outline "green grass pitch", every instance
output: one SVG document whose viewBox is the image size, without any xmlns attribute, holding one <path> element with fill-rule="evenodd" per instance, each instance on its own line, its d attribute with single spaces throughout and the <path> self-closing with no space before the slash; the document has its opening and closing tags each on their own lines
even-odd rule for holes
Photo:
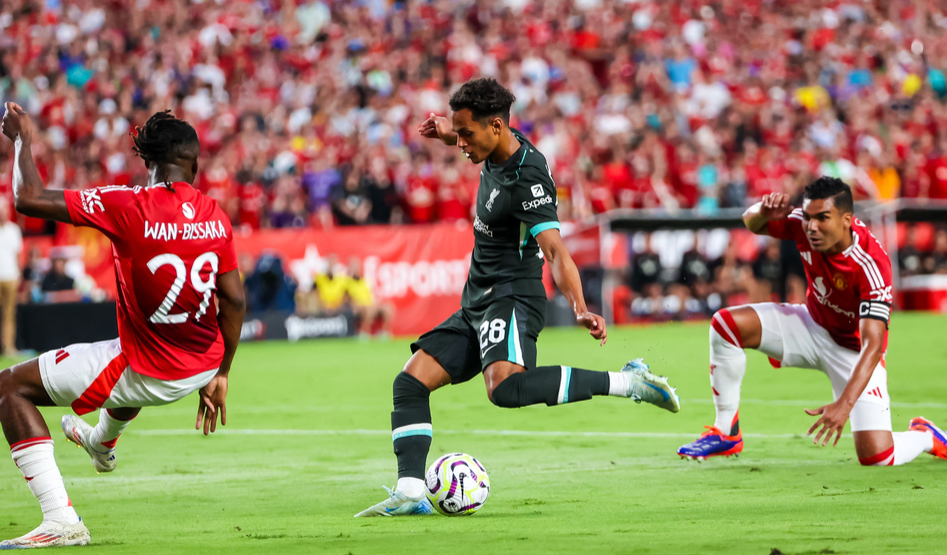
<svg viewBox="0 0 947 555">
<path fill-rule="evenodd" d="M 616 371 L 627 359 L 641 356 L 679 388 L 684 408 L 676 415 L 621 399 L 601 398 L 573 405 L 505 410 L 488 404 L 481 379 L 441 390 L 432 396 L 435 434 L 429 463 L 442 453 L 463 450 L 481 459 L 490 474 L 493 491 L 483 510 L 475 516 L 354 519 L 351 515 L 384 498 L 382 487 L 396 482 L 390 438 L 391 381 L 408 356 L 408 341 L 370 342 L 347 340 L 243 345 L 231 375 L 228 427 L 207 439 L 194 430 L 195 396 L 170 406 L 144 410 L 119 443 L 119 467 L 112 475 L 96 475 L 86 455 L 63 439 L 58 424 L 62 409 L 43 410 L 56 441 L 56 455 L 73 502 L 93 534 L 93 544 L 82 553 L 324 553 L 329 554 L 530 553 L 756 553 L 933 553 L 943 551 L 947 532 L 947 463 L 925 454 L 912 464 L 893 468 L 860 468 L 848 434 L 836 448 L 816 448 L 804 435 L 813 420 L 802 411 L 831 401 L 829 380 L 816 371 L 771 368 L 762 355 L 750 352 L 741 413 L 746 446 L 741 458 L 690 463 L 679 460 L 674 449 L 697 436 L 713 417 L 707 373 L 707 323 L 611 329 L 608 344 L 601 348 L 580 329 L 548 329 L 540 338 L 539 363 Z M 905 429 L 910 418 L 919 415 L 947 424 L 947 341 L 943 340 L 947 316 L 897 313 L 893 318 L 888 362 L 895 431 Z M 0 537 L 16 537 L 38 525 L 41 513 L 13 463 L 0 463 Z"/>
</svg>

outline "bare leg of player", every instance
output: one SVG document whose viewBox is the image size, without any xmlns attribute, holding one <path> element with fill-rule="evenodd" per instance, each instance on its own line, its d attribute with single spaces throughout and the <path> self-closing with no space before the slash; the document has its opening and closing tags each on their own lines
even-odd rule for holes
<svg viewBox="0 0 947 555">
<path fill-rule="evenodd" d="M 26 480 L 30 489 L 40 504 L 43 514 L 43 523 L 37 529 L 19 538 L 0 542 L 0 548 L 37 547 L 75 545 L 86 545 L 90 540 L 90 534 L 73 508 L 65 489 L 62 477 L 54 458 L 53 443 L 48 428 L 36 406 L 54 406 L 43 384 L 37 358 L 0 372 L 0 421 L 14 461 Z"/>
</svg>

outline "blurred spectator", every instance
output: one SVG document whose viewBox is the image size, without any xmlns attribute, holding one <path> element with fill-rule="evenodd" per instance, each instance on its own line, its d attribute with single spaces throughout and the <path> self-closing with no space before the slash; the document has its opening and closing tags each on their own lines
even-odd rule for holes
<svg viewBox="0 0 947 555">
<path fill-rule="evenodd" d="M 257 261 L 252 274 L 246 278 L 245 285 L 247 293 L 248 312 L 272 310 L 295 311 L 294 297 L 296 289 L 296 285 L 292 278 L 284 273 L 282 258 L 271 252 L 264 252 Z"/>
<path fill-rule="evenodd" d="M 923 272 L 924 254 L 918 247 L 918 243 L 917 230 L 915 226 L 909 226 L 905 243 L 903 246 L 898 249 L 898 257 L 900 277 L 909 277 Z"/>
<path fill-rule="evenodd" d="M 939 274 L 947 274 L 947 229 L 938 229 L 935 234 L 934 239 L 933 251 L 925 258 L 924 265 L 926 273 Z"/>
<path fill-rule="evenodd" d="M 356 172 L 352 170 L 346 178 L 343 187 L 335 190 L 331 198 L 332 211 L 338 224 L 344 226 L 369 224 L 369 218 L 372 212 L 372 204 L 367 195 L 365 183 Z"/>
<path fill-rule="evenodd" d="M 394 315 L 394 307 L 390 303 L 377 301 L 367 281 L 362 274 L 361 260 L 352 257 L 349 264 L 346 291 L 354 312 L 359 321 L 359 335 L 364 338 L 371 336 L 374 326 L 378 324 L 378 334 L 382 337 L 390 337 L 390 325 Z"/>
<path fill-rule="evenodd" d="M 754 289 L 751 293 L 751 302 L 774 302 L 784 298 L 785 284 L 785 275 L 783 269 L 780 249 L 781 241 L 773 239 L 768 239 L 753 264 L 752 269 L 755 280 Z"/>
<path fill-rule="evenodd" d="M 0 198 L 0 351 L 5 356 L 12 356 L 15 352 L 17 296 L 20 276 L 19 256 L 23 246 L 20 228 L 14 223 L 10 221 L 10 206 L 6 199 Z"/>
<path fill-rule="evenodd" d="M 318 297 L 320 311 L 329 312 L 336 312 L 344 308 L 347 299 L 348 279 L 338 261 L 336 255 L 331 255 L 326 258 L 326 266 L 325 271 L 314 276 L 314 289 Z"/>
<path fill-rule="evenodd" d="M 25 303 L 39 300 L 40 294 L 40 286 L 42 274 L 41 267 L 42 260 L 39 248 L 34 246 L 29 249 L 27 261 L 22 270 L 20 286 L 18 294 L 18 303 Z"/>
<path fill-rule="evenodd" d="M 41 291 L 45 293 L 52 292 L 68 291 L 75 289 L 75 283 L 73 278 L 66 274 L 66 257 L 63 255 L 54 251 L 50 255 L 51 265 L 49 270 L 44 277 L 41 284 Z"/>
<path fill-rule="evenodd" d="M 659 281 L 661 277 L 662 267 L 660 257 L 652 250 L 651 241 L 651 236 L 648 232 L 643 234 L 643 246 L 640 252 L 635 253 L 631 263 L 630 285 L 633 292 L 640 294 L 646 293 L 650 285 L 658 285 L 660 291 L 660 285 Z"/>
</svg>

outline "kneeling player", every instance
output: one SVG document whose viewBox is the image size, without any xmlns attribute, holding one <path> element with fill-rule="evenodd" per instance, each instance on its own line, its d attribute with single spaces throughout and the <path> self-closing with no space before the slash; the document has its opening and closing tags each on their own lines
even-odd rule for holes
<svg viewBox="0 0 947 555">
<path fill-rule="evenodd" d="M 543 403 L 550 406 L 586 400 L 596 395 L 613 395 L 648 402 L 677 413 L 680 401 L 665 378 L 652 374 L 640 360 L 630 362 L 619 372 L 599 372 L 564 366 L 536 366 L 536 341 L 545 321 L 546 295 L 542 280 L 543 259 L 549 263 L 555 281 L 575 312 L 576 320 L 604 344 L 607 335 L 604 319 L 586 309 L 578 272 L 559 234 L 555 185 L 543 156 L 522 134 L 508 126 L 513 95 L 492 79 L 479 79 L 464 84 L 450 100 L 452 119 L 432 116 L 418 130 L 423 135 L 460 148 L 472 163 L 483 163 L 477 200 L 472 260 L 459 311 L 412 344 L 413 355 L 394 381 L 391 421 L 394 450 L 398 461 L 398 485 L 388 498 L 355 516 L 430 514 L 432 510 L 425 498 L 423 480 L 426 458 L 433 437 L 429 393 L 445 385 L 463 383 L 483 373 L 489 399 L 497 406 L 511 408 Z"/>
<path fill-rule="evenodd" d="M 30 151 L 32 123 L 18 105 L 7 102 L 2 132 L 15 143 L 14 190 L 17 210 L 26 215 L 100 229 L 112 242 L 118 288 L 118 340 L 68 346 L 0 372 L 0 421 L 15 462 L 41 506 L 44 522 L 26 536 L 0 542 L 0 550 L 88 544 L 91 536 L 70 502 L 53 455 L 53 441 L 37 406 L 70 406 L 79 416 L 101 408 L 95 428 L 78 417 L 64 415 L 61 426 L 68 439 L 85 448 L 98 472 L 110 472 L 116 467 L 115 442 L 142 407 L 170 403 L 200 389 L 197 427 L 203 418 L 204 434 L 216 430 L 217 414 L 226 423 L 225 401 L 230 367 L 238 343 L 244 308 L 243 288 L 237 272 L 229 220 L 215 201 L 192 188 L 199 152 L 198 136 L 191 126 L 163 111 L 151 117 L 135 138 L 135 150 L 149 170 L 149 187 L 104 187 L 79 191 L 44 190 Z"/>
<path fill-rule="evenodd" d="M 817 444 L 837 443 L 849 417 L 857 454 L 862 465 L 897 465 L 909 462 L 925 451 L 947 459 L 947 446 L 944 433 L 929 421 L 919 417 L 912 420 L 908 432 L 892 433 L 885 358 L 892 295 L 890 258 L 864 224 L 854 217 L 851 190 L 839 179 L 822 177 L 806 187 L 802 209 L 792 210 L 784 193 L 771 193 L 746 211 L 743 222 L 754 233 L 795 240 L 805 267 L 808 284 L 807 305 L 764 303 L 719 310 L 712 320 L 710 332 L 710 375 L 717 420 L 699 439 L 678 449 L 679 456 L 694 459 L 737 454 L 744 449 L 738 414 L 740 387 L 746 368 L 745 348 L 757 349 L 784 366 L 822 370 L 831 380 L 835 402 L 806 413 L 819 417 L 809 430 Z"/>
</svg>

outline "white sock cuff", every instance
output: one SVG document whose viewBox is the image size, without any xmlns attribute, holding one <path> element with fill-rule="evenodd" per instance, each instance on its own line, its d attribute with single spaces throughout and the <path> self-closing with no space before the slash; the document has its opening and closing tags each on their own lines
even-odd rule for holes
<svg viewBox="0 0 947 555">
<path fill-rule="evenodd" d="M 15 461 L 32 453 L 42 452 L 46 451 L 53 452 L 53 440 L 49 437 L 38 437 L 14 443 L 11 447 L 11 456 Z"/>
<path fill-rule="evenodd" d="M 413 499 L 423 496 L 425 492 L 425 488 L 424 481 L 418 478 L 405 477 L 398 479 L 396 491 L 400 492 Z"/>
<path fill-rule="evenodd" d="M 613 396 L 624 397 L 628 397 L 629 381 L 629 376 L 622 372 L 608 372 L 609 382 L 609 388 L 608 395 Z"/>
</svg>

